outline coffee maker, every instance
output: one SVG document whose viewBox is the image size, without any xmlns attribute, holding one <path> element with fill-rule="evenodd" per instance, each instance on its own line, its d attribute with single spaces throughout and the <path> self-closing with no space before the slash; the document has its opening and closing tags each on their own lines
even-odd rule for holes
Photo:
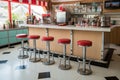
<svg viewBox="0 0 120 80">
<path fill-rule="evenodd" d="M 108 16 L 102 16 L 100 21 L 101 23 L 101 27 L 110 27 L 111 18 Z"/>
</svg>

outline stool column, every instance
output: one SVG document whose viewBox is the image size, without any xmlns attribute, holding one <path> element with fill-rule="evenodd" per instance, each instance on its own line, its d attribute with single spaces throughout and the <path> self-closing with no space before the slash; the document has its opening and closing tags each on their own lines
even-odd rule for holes
<svg viewBox="0 0 120 80">
<path fill-rule="evenodd" d="M 35 55 L 34 53 L 35 57 L 35 62 L 36 60 L 36 40 L 33 40 L 33 45 L 34 43 L 33 47 L 34 45 L 33 49 L 34 47 L 34 51 Z"/>
<path fill-rule="evenodd" d="M 86 68 L 86 47 L 83 47 L 83 72 L 85 72 Z"/>
<path fill-rule="evenodd" d="M 48 40 L 46 43 L 47 47 L 47 51 L 48 57 L 48 63 L 50 63 L 50 42 Z"/>
<path fill-rule="evenodd" d="M 23 57 L 24 55 L 24 40 L 22 39 L 21 43 L 21 47 L 23 52 Z"/>
<path fill-rule="evenodd" d="M 63 51 L 64 61 L 65 69 L 66 67 L 66 43 L 63 48 Z"/>
</svg>

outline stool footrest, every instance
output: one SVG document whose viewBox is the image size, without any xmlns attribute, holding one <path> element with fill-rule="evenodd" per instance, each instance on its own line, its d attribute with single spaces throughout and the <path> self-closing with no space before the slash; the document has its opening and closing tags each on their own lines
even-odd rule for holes
<svg viewBox="0 0 120 80">
<path fill-rule="evenodd" d="M 62 70 L 67 70 L 71 69 L 71 65 L 66 64 L 66 65 L 61 64 L 60 66 L 59 64 L 59 68 Z"/>
<path fill-rule="evenodd" d="M 85 71 L 83 71 L 82 67 L 80 70 L 79 68 L 77 72 L 83 75 L 88 75 L 92 74 L 92 71 L 89 69 L 85 69 Z"/>
<path fill-rule="evenodd" d="M 25 59 L 29 57 L 28 55 L 19 55 L 18 58 L 21 59 Z"/>
<path fill-rule="evenodd" d="M 42 59 L 38 58 L 32 58 L 28 60 L 31 62 L 38 62 Z"/>
<path fill-rule="evenodd" d="M 47 65 L 51 65 L 55 63 L 55 61 L 53 60 L 43 59 L 43 64 Z"/>
</svg>

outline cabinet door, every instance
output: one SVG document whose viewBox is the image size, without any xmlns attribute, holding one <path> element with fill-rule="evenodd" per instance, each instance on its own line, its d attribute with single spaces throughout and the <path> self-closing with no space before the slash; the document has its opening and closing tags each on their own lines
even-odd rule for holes
<svg viewBox="0 0 120 80">
<path fill-rule="evenodd" d="M 23 34 L 23 29 L 19 29 L 21 30 L 16 30 L 17 34 Z"/>
<path fill-rule="evenodd" d="M 7 31 L 0 31 L 0 38 L 7 38 L 8 36 L 8 35 Z"/>
<path fill-rule="evenodd" d="M 120 27 L 117 27 L 117 44 L 120 44 Z"/>
<path fill-rule="evenodd" d="M 23 33 L 28 34 L 28 29 L 23 29 Z"/>
<path fill-rule="evenodd" d="M 9 39 L 10 45 L 12 43 L 16 43 L 17 41 L 16 37 L 10 37 Z"/>
<path fill-rule="evenodd" d="M 114 28 L 113 28 L 109 34 L 110 34 L 110 43 L 115 44 L 120 44 L 120 34 L 119 36 L 120 32 L 120 27 L 116 27 Z"/>
<path fill-rule="evenodd" d="M 9 44 L 8 43 L 8 38 L 1 38 L 0 41 L 0 46 L 5 45 Z"/>
<path fill-rule="evenodd" d="M 15 37 L 16 35 L 16 30 L 9 30 L 9 37 Z"/>
</svg>

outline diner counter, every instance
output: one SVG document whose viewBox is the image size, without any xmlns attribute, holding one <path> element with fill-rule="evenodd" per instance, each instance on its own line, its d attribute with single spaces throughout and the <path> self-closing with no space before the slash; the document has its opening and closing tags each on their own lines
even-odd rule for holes
<svg viewBox="0 0 120 80">
<path fill-rule="evenodd" d="M 58 43 L 58 39 L 63 38 L 67 38 L 71 39 L 71 44 L 69 45 L 67 45 L 67 55 L 73 54 L 71 55 L 76 56 L 80 56 L 81 58 L 82 54 L 82 50 L 81 48 L 77 46 L 77 41 L 80 40 L 91 40 L 93 43 L 92 47 L 87 48 L 87 57 L 89 58 L 93 58 L 99 60 L 103 59 L 105 55 L 104 53 L 105 47 L 105 43 L 108 43 L 106 42 L 105 42 L 104 33 L 108 33 L 111 32 L 111 31 L 113 27 L 107 28 L 109 27 L 104 28 L 100 27 L 94 27 L 90 26 L 86 27 L 78 27 L 70 25 L 62 26 L 55 25 L 51 24 L 42 24 L 38 25 L 26 24 L 22 24 L 18 26 L 23 27 L 28 27 L 29 35 L 31 35 L 35 34 L 40 35 L 40 39 L 37 40 L 37 48 L 40 49 L 45 50 L 46 48 L 46 47 L 45 43 L 41 40 L 42 36 L 52 36 L 54 37 L 54 41 L 51 42 L 51 51 L 59 54 L 63 54 L 62 51 L 63 53 L 62 45 L 61 47 Z M 33 45 L 33 41 L 31 40 L 29 40 L 30 47 L 34 46 Z"/>
<path fill-rule="evenodd" d="M 23 27 L 28 27 L 41 28 L 46 28 L 59 29 L 73 30 L 78 30 L 91 31 L 95 31 L 106 32 L 110 32 L 112 28 L 108 28 L 98 27 L 89 26 L 83 27 L 71 25 L 62 26 L 50 24 L 42 24 L 38 25 L 26 24 L 22 24 L 18 26 Z"/>
</svg>

